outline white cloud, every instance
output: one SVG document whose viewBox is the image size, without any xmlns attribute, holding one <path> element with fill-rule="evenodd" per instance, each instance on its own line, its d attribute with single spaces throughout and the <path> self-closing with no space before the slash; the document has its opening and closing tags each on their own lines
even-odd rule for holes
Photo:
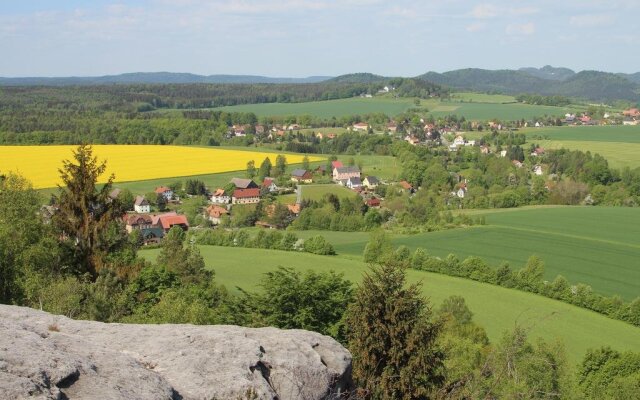
<svg viewBox="0 0 640 400">
<path fill-rule="evenodd" d="M 585 14 L 581 15 L 577 15 L 570 17 L 569 23 L 573 26 L 578 27 L 587 27 L 585 28 L 608 26 L 612 25 L 615 21 L 615 17 L 611 15 L 605 14 Z"/>
<path fill-rule="evenodd" d="M 476 22 L 466 26 L 465 29 L 469 32 L 478 32 L 483 31 L 486 29 L 487 25 L 483 22 Z"/>
<path fill-rule="evenodd" d="M 534 23 L 530 22 L 529 23 L 517 24 L 511 24 L 507 25 L 505 32 L 509 35 L 531 35 L 535 33 L 535 27 Z"/>
<path fill-rule="evenodd" d="M 482 19 L 493 18 L 499 16 L 499 8 L 493 5 L 489 4 L 482 4 L 477 6 L 471 11 L 471 15 L 475 18 Z"/>
<path fill-rule="evenodd" d="M 536 14 L 540 12 L 540 9 L 533 7 L 520 7 L 518 8 L 510 8 L 508 13 L 515 16 L 530 15 Z"/>
</svg>

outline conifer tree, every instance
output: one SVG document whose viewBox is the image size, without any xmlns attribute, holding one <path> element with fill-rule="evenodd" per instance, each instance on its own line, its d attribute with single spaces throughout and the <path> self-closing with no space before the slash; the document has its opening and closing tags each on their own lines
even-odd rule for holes
<svg viewBox="0 0 640 400">
<path fill-rule="evenodd" d="M 420 296 L 420 284 L 405 285 L 405 266 L 391 260 L 383 264 L 371 267 L 357 290 L 355 300 L 348 309 L 346 319 L 348 345 L 353 357 L 353 377 L 361 389 L 364 399 L 423 399 L 432 397 L 436 388 L 444 382 L 443 353 L 437 349 L 435 343 L 439 330 L 439 325 L 431 321 L 432 312 L 427 301 Z"/>
<path fill-rule="evenodd" d="M 107 255 L 116 251 L 127 244 L 127 238 L 121 219 L 124 212 L 118 200 L 110 197 L 114 175 L 110 176 L 105 184 L 98 188 L 96 183 L 106 170 L 106 161 L 98 162 L 97 157 L 93 156 L 92 147 L 88 145 L 81 145 L 73 153 L 73 160 L 63 160 L 63 167 L 59 170 L 63 185 L 59 186 L 59 193 L 55 200 L 57 210 L 52 219 L 53 224 L 59 235 L 63 239 L 62 244 L 70 256 L 73 270 L 78 274 L 88 273 L 95 280 L 100 269 L 104 267 Z"/>
</svg>

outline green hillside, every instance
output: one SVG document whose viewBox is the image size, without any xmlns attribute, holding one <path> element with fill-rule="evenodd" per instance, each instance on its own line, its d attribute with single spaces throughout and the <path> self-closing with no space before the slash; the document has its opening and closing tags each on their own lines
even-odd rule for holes
<svg viewBox="0 0 640 400">
<path fill-rule="evenodd" d="M 425 248 L 432 255 L 445 257 L 449 254 L 455 254 L 461 259 L 471 255 L 480 257 L 496 267 L 503 261 L 509 262 L 512 268 L 521 268 L 531 255 L 537 255 L 545 261 L 546 278 L 550 280 L 560 273 L 573 283 L 587 283 L 596 291 L 607 295 L 618 294 L 628 301 L 640 295 L 640 245 L 637 240 L 640 235 L 640 213 L 634 208 L 584 207 L 546 207 L 499 210 L 473 211 L 469 214 L 486 214 L 487 225 L 468 228 L 393 237 L 394 245 L 405 245 L 413 249 L 420 247 Z M 369 237 L 366 233 L 310 232 L 296 232 L 300 237 L 320 233 L 330 240 L 339 254 L 359 260 Z"/>
<path fill-rule="evenodd" d="M 458 278 L 418 271 L 408 271 L 410 282 L 422 281 L 424 293 L 436 305 L 450 295 L 463 295 L 474 314 L 476 321 L 484 327 L 493 341 L 497 341 L 504 330 L 512 329 L 516 322 L 529 328 L 532 337 L 561 338 L 565 343 L 571 362 L 577 363 L 588 348 L 606 345 L 622 350 L 640 350 L 640 329 L 580 308 L 532 294 Z M 217 280 L 231 290 L 236 287 L 254 290 L 262 275 L 280 266 L 287 266 L 302 270 L 311 269 L 319 271 L 333 270 L 344 273 L 346 278 L 354 282 L 358 282 L 366 266 L 361 262 L 339 257 L 318 256 L 305 253 L 295 253 L 269 250 L 199 246 L 207 266 L 215 270 Z M 148 259 L 154 260 L 159 250 L 148 250 L 140 253 Z M 259 263 L 246 261 L 260 259 Z"/>
</svg>

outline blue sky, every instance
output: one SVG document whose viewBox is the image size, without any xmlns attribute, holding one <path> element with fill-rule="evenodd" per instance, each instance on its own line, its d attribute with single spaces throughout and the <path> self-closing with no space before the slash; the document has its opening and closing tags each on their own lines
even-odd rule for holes
<svg viewBox="0 0 640 400">
<path fill-rule="evenodd" d="M 431 70 L 440 72 L 469 67 L 496 69 L 546 65 L 565 66 L 575 70 L 594 69 L 615 72 L 640 72 L 640 23 L 640 0 L 541 0 L 537 1 L 395 0 L 139 0 L 135 1 L 21 0 L 0 2 L 0 76 L 90 76 L 142 71 L 190 72 L 200 74 L 250 74 L 282 77 L 286 76 L 337 75 L 354 72 L 367 72 L 395 76 L 414 76 Z"/>
</svg>

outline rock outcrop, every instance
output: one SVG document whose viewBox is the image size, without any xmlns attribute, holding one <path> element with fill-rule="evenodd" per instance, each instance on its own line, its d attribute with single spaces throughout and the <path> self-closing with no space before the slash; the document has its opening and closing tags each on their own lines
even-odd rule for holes
<svg viewBox="0 0 640 400">
<path fill-rule="evenodd" d="M 154 325 L 111 324 L 89 321 L 77 321 L 28 308 L 0 305 L 0 397 L 15 399 L 25 398 L 48 399 L 217 399 L 331 399 L 351 388 L 351 354 L 332 338 L 304 330 L 282 330 L 274 328 L 246 328 L 234 326 Z"/>
</svg>

